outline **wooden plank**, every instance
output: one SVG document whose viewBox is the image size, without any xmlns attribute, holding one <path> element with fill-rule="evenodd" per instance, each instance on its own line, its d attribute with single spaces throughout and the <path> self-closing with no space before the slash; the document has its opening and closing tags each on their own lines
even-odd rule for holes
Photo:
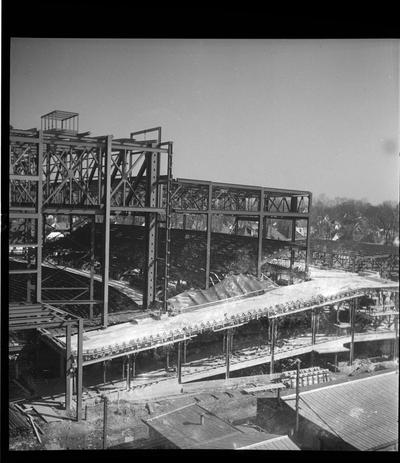
<svg viewBox="0 0 400 463">
<path fill-rule="evenodd" d="M 55 409 L 49 406 L 43 405 L 34 404 L 32 407 L 41 418 L 47 423 L 62 421 L 63 419 L 55 410 Z"/>
<path fill-rule="evenodd" d="M 284 389 L 287 387 L 282 383 L 270 383 L 272 384 L 267 384 L 248 388 L 244 388 L 241 390 L 247 394 L 251 394 L 255 392 L 270 391 L 280 389 Z"/>
</svg>

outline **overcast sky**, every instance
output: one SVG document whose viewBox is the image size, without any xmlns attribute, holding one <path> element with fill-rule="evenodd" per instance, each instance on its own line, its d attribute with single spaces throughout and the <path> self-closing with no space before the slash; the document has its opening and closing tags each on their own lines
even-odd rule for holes
<svg viewBox="0 0 400 463">
<path fill-rule="evenodd" d="M 128 137 L 131 131 L 161 125 L 164 139 L 174 141 L 173 176 L 273 187 L 303 189 L 333 197 L 365 198 L 373 203 L 398 199 L 399 167 L 399 40 L 213 40 L 41 39 L 15 38 L 11 46 L 11 92 L 10 123 L 17 128 L 40 127 L 40 115 L 56 109 L 78 112 L 80 116 L 80 130 L 96 135 L 112 134 L 116 137 Z"/>
</svg>

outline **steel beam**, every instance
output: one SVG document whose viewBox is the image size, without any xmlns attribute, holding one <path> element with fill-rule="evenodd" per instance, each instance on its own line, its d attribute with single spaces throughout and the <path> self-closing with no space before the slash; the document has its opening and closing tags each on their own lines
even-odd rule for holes
<svg viewBox="0 0 400 463">
<path fill-rule="evenodd" d="M 256 191 L 257 190 L 261 190 L 262 187 L 267 191 L 273 193 L 281 193 L 287 196 L 296 195 L 304 196 L 312 194 L 308 191 L 293 190 L 264 187 L 248 185 L 236 184 L 224 183 L 193 179 L 182 178 L 178 178 L 175 180 L 179 183 L 187 183 L 195 185 L 207 185 L 212 184 L 213 186 L 227 188 L 248 189 Z"/>
<path fill-rule="evenodd" d="M 276 212 L 270 212 L 266 211 L 262 212 L 242 210 L 216 209 L 206 210 L 208 209 L 187 209 L 173 208 L 173 212 L 179 214 L 204 214 L 211 213 L 219 215 L 244 216 L 249 216 L 256 219 L 260 216 L 277 218 L 286 219 L 296 218 L 297 219 L 309 219 L 309 213 Z"/>
</svg>

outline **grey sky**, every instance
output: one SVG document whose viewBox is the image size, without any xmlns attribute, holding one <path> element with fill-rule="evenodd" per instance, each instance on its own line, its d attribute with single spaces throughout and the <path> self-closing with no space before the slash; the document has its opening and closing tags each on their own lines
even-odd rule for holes
<svg viewBox="0 0 400 463">
<path fill-rule="evenodd" d="M 307 189 L 314 193 L 367 199 L 374 203 L 398 198 L 399 170 L 399 40 L 140 40 L 34 39 L 18 38 L 11 41 L 11 124 L 21 129 L 40 126 L 40 116 L 54 109 L 80 112 L 80 129 L 98 135 L 128 136 L 131 131 L 159 125 L 163 126 L 163 138 L 174 141 L 174 176 L 275 187 Z"/>
</svg>

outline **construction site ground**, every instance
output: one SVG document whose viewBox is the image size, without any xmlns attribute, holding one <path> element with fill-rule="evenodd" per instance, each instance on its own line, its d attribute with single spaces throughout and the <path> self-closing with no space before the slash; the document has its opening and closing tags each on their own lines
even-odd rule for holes
<svg viewBox="0 0 400 463">
<path fill-rule="evenodd" d="M 199 403 L 212 412 L 234 424 L 250 424 L 256 415 L 257 397 L 273 396 L 277 393 L 267 392 L 256 392 L 252 394 L 245 394 L 243 389 L 268 383 L 280 374 L 251 376 L 226 380 L 215 380 L 188 384 L 178 391 L 164 391 L 164 397 L 151 396 L 128 400 L 120 399 L 110 401 L 107 416 L 107 447 L 128 443 L 130 448 L 147 448 L 148 430 L 142 420 L 155 416 L 191 403 Z M 87 419 L 77 422 L 60 413 L 59 419 L 47 422 L 39 415 L 30 411 L 43 434 L 39 433 L 41 444 L 32 432 L 22 440 L 18 436 L 10 439 L 9 446 L 11 450 L 53 450 L 86 449 L 101 449 L 103 445 L 103 402 L 99 402 L 87 407 Z M 340 365 L 340 372 L 330 374 L 330 381 L 336 383 L 350 380 L 355 377 L 360 377 L 392 371 L 399 367 L 393 362 L 387 362 L 372 364 L 368 361 L 356 361 L 352 367 L 347 366 L 345 362 Z M 301 391 L 321 387 L 319 385 L 301 387 Z M 293 393 L 293 389 L 284 389 L 285 394 Z M 34 404 L 25 404 L 28 411 Z"/>
</svg>

